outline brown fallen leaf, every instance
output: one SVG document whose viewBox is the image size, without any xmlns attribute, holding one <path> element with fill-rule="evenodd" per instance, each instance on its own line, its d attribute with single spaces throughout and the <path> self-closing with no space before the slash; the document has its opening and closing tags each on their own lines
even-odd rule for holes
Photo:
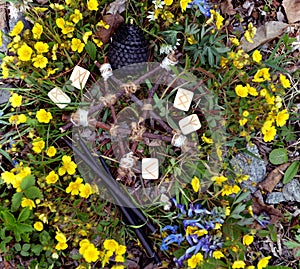
<svg viewBox="0 0 300 269">
<path fill-rule="evenodd" d="M 277 21 L 270 21 L 266 23 L 258 28 L 255 36 L 253 39 L 253 43 L 247 42 L 244 37 L 241 40 L 241 46 L 240 46 L 244 51 L 248 52 L 265 43 L 277 37 L 279 37 L 283 34 L 285 30 L 285 29 L 290 25 L 285 23 Z"/>
<path fill-rule="evenodd" d="M 231 15 L 235 15 L 236 13 L 232 4 L 232 1 L 231 0 L 227 0 L 221 3 L 221 10 L 222 14 Z"/>
<path fill-rule="evenodd" d="M 107 28 L 109 29 L 105 29 L 104 27 L 99 28 L 95 33 L 97 37 L 98 38 L 105 44 L 108 42 L 113 34 L 117 29 L 124 21 L 124 19 L 120 14 L 116 13 L 117 14 L 108 14 L 103 16 L 102 20 L 111 27 Z"/>
<path fill-rule="evenodd" d="M 261 182 L 258 185 L 258 186 L 261 190 L 269 192 L 269 193 L 272 192 L 275 187 L 283 177 L 283 172 L 289 167 L 290 163 L 286 163 L 279 166 L 269 173 L 267 177 Z"/>
<path fill-rule="evenodd" d="M 282 5 L 284 7 L 286 15 L 289 23 L 294 23 L 300 21 L 300 0 L 283 0 Z"/>
<path fill-rule="evenodd" d="M 277 209 L 275 209 L 273 205 L 267 205 L 257 197 L 254 196 L 253 199 L 252 207 L 253 211 L 256 215 L 259 215 L 264 212 L 270 217 L 270 224 L 274 224 L 278 222 L 283 216 L 283 214 Z M 259 229 L 264 228 L 257 222 L 256 221 L 253 225 L 254 230 L 255 229 Z"/>
</svg>

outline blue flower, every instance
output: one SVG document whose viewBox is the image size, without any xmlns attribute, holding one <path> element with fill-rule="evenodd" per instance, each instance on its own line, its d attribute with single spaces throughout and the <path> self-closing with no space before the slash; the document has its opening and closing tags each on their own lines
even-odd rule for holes
<svg viewBox="0 0 300 269">
<path fill-rule="evenodd" d="M 185 206 L 181 204 L 179 204 L 177 203 L 176 198 L 172 197 L 174 198 L 171 198 L 171 201 L 175 206 L 176 207 L 180 210 L 181 214 L 186 215 L 187 211 L 186 213 Z"/>
<path fill-rule="evenodd" d="M 207 2 L 206 0 L 195 0 L 191 2 L 190 2 L 187 7 L 190 8 L 194 5 L 197 5 L 199 9 L 204 15 L 204 16 L 209 17 L 211 16 L 210 11 L 210 7 Z"/>
<path fill-rule="evenodd" d="M 163 228 L 162 227 L 162 231 L 167 231 L 168 230 L 172 232 L 170 233 L 176 233 L 177 229 L 178 231 L 178 226 L 174 225 L 175 226 L 168 225 L 166 226 Z"/>
<path fill-rule="evenodd" d="M 162 244 L 160 248 L 163 252 L 164 251 L 168 250 L 168 245 L 172 244 L 173 243 L 177 243 L 178 246 L 180 246 L 181 242 L 182 242 L 186 239 L 181 235 L 183 234 L 172 234 L 170 235 L 169 235 L 163 239 Z"/>
</svg>

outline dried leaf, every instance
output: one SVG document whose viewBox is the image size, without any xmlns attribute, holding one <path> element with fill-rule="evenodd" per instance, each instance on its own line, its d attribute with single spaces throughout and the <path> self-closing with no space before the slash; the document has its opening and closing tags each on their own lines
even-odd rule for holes
<svg viewBox="0 0 300 269">
<path fill-rule="evenodd" d="M 254 196 L 253 199 L 252 207 L 253 211 L 256 215 L 260 215 L 263 212 L 267 213 L 269 215 L 270 219 L 270 224 L 274 224 L 278 222 L 283 216 L 283 215 L 279 210 L 274 208 L 275 207 L 271 205 L 267 205 L 257 197 Z M 259 223 L 255 223 L 253 228 L 258 229 L 263 228 Z"/>
<path fill-rule="evenodd" d="M 285 29 L 290 25 L 285 23 L 276 21 L 269 21 L 271 22 L 266 22 L 265 25 L 260 26 L 257 30 L 255 37 L 253 39 L 253 43 L 247 42 L 244 37 L 242 38 L 241 43 L 241 48 L 245 51 L 247 52 L 252 50 L 261 45 L 277 37 L 279 37 L 283 34 L 285 30 Z"/>
<path fill-rule="evenodd" d="M 124 22 L 124 18 L 120 15 L 117 13 L 113 15 L 112 14 L 104 15 L 103 17 L 103 21 L 110 26 L 107 30 L 103 27 L 102 27 L 96 31 L 96 36 L 104 43 L 102 44 L 106 44 L 109 40 L 118 27 Z"/>
<path fill-rule="evenodd" d="M 287 18 L 289 23 L 294 23 L 298 21 L 300 21 L 300 0 L 283 0 L 282 5 L 284 7 Z"/>
<path fill-rule="evenodd" d="M 226 0 L 226 1 L 221 3 L 221 10 L 222 14 L 231 15 L 235 15 L 236 13 L 232 4 L 232 1 L 230 0 Z"/>
<path fill-rule="evenodd" d="M 271 193 L 275 187 L 283 177 L 283 173 L 287 168 L 290 164 L 291 163 L 286 163 L 279 166 L 269 173 L 269 175 L 261 182 L 258 185 L 260 189 L 268 192 Z"/>
<path fill-rule="evenodd" d="M 109 8 L 107 12 L 107 14 L 111 14 L 115 15 L 117 13 L 121 14 L 122 12 L 126 10 L 126 0 L 116 0 L 110 4 L 108 8 Z"/>
</svg>

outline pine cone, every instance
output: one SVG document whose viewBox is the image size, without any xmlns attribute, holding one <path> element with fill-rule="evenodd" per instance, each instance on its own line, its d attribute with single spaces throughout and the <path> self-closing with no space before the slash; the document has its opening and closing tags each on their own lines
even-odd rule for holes
<svg viewBox="0 0 300 269">
<path fill-rule="evenodd" d="M 147 42 L 145 38 L 141 29 L 137 25 L 131 24 L 123 24 L 113 35 L 111 44 L 109 46 L 108 55 L 108 59 L 113 69 L 117 69 L 131 64 L 144 62 L 148 62 L 148 47 Z"/>
</svg>

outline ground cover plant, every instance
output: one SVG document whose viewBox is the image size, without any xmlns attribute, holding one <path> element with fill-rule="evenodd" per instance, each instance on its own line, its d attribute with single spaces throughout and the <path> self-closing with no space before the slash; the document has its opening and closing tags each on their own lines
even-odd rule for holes
<svg viewBox="0 0 300 269">
<path fill-rule="evenodd" d="M 259 1 L 248 8 L 238 1 L 195 1 L 173 0 L 134 1 L 67 0 L 63 1 L 7 1 L 12 17 L 14 7 L 23 10 L 24 14 L 11 29 L 1 29 L 0 43 L 8 42 L 6 51 L 1 54 L 1 92 L 9 92 L 8 101 L 0 104 L 0 174 L 0 220 L 0 248 L 1 268 L 139 268 L 298 268 L 300 254 L 299 201 L 299 109 L 299 24 L 290 24 L 271 38 L 262 41 L 261 27 L 274 20 L 275 13 L 283 7 L 279 2 Z M 66 141 L 72 136 L 72 128 L 82 116 L 76 114 L 81 108 L 94 107 L 95 103 L 87 101 L 91 97 L 101 100 L 102 108 L 93 126 L 97 130 L 92 145 L 106 163 L 108 171 L 124 186 L 134 188 L 165 186 L 164 194 L 155 198 L 147 193 L 147 199 L 153 200 L 150 206 L 139 207 L 146 218 L 157 229 L 153 234 L 145 222 L 130 226 L 118 204 L 102 198 L 104 189 L 82 173 L 82 165 Z M 105 88 L 109 77 L 102 79 L 99 67 L 109 61 L 107 57 L 113 34 L 124 23 L 139 26 L 148 44 L 148 62 L 162 63 L 166 59 L 176 64 L 166 68 L 172 79 L 159 83 L 145 79 L 136 86 L 137 76 L 126 85 L 128 92 L 113 100 L 97 95 L 98 84 Z M 159 180 L 138 182 L 131 170 L 120 171 L 112 131 L 117 116 L 123 113 L 137 121 L 136 132 L 142 126 L 152 132 L 131 137 L 130 145 L 136 158 L 152 156 L 148 146 L 154 144 L 159 149 L 161 139 L 170 142 L 168 135 L 179 135 L 174 131 L 180 128 L 172 120 L 188 115 L 197 114 L 201 122 L 201 128 L 189 136 L 190 142 L 198 141 L 194 152 L 169 144 L 163 149 L 164 160 L 159 170 Z M 177 88 L 191 85 L 196 97 L 186 115 L 165 105 L 174 102 Z M 75 87 L 70 78 L 76 66 L 84 68 L 91 73 L 85 87 Z M 237 164 L 238 156 L 243 156 L 244 163 L 249 166 L 259 159 L 266 168 L 259 183 L 252 178 L 257 166 L 247 170 Z M 152 118 L 142 122 L 139 117 L 145 111 L 156 112 L 171 127 L 171 131 L 151 122 Z M 161 264 L 145 254 L 145 246 L 135 231 L 143 228 Z M 55 88 L 60 90 L 70 98 L 66 104 L 55 104 L 47 94 Z M 139 99 L 151 98 L 151 107 L 139 110 L 130 104 Z M 282 194 L 286 189 L 290 196 L 284 195 L 278 203 L 270 203 L 269 194 Z M 174 86 L 175 80 L 189 82 Z M 136 202 L 142 204 L 142 200 L 132 194 Z M 217 171 L 211 166 L 212 160 L 217 164 Z M 256 148 L 258 154 L 253 153 L 252 148 Z M 218 135 L 221 129 L 222 141 Z M 289 17 L 287 8 L 285 16 Z"/>
</svg>

